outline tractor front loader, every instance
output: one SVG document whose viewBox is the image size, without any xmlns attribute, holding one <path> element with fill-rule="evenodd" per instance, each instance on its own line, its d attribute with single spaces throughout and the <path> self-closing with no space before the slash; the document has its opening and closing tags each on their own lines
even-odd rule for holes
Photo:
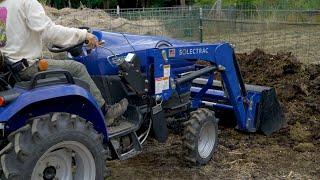
<svg viewBox="0 0 320 180">
<path fill-rule="evenodd" d="M 246 85 L 243 81 L 237 61 L 232 46 L 227 43 L 210 44 L 192 43 L 152 36 L 141 36 L 99 31 L 92 31 L 100 41 L 104 41 L 105 45 L 92 50 L 87 49 L 84 42 L 71 47 L 63 48 L 50 45 L 49 50 L 53 52 L 66 52 L 70 59 L 83 63 L 100 90 L 107 104 L 113 104 L 124 98 L 128 98 L 129 106 L 125 113 L 110 124 L 106 124 L 103 113 L 95 100 L 88 91 L 88 85 L 80 79 L 71 76 L 69 72 L 62 69 L 51 69 L 35 74 L 31 81 L 21 81 L 16 73 L 12 72 L 9 65 L 1 76 L 0 109 L 1 149 L 0 153 L 1 159 L 2 179 L 43 179 L 47 180 L 62 179 L 92 180 L 97 179 L 104 179 L 108 174 L 106 160 L 118 159 L 123 160 L 130 158 L 142 152 L 144 143 L 150 134 L 160 142 L 166 142 L 170 128 L 169 124 L 173 122 L 182 128 L 184 152 L 184 156 L 188 163 L 195 165 L 204 165 L 208 163 L 216 150 L 218 139 L 218 119 L 215 112 L 227 111 L 234 115 L 234 119 L 226 120 L 236 122 L 236 128 L 245 132 L 255 132 L 260 131 L 268 135 L 280 129 L 284 119 L 274 88 L 268 87 Z"/>
</svg>

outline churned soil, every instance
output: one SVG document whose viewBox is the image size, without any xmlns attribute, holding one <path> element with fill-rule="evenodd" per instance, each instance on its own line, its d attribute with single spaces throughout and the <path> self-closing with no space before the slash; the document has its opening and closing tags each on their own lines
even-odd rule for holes
<svg viewBox="0 0 320 180">
<path fill-rule="evenodd" d="M 261 50 L 257 49 L 250 54 L 238 54 L 237 56 L 239 60 L 246 83 L 275 87 L 280 101 L 286 117 L 290 139 L 296 142 L 307 142 L 314 143 L 314 145 L 319 145 L 320 137 L 320 64 L 303 64 L 298 61 L 297 58 L 290 53 L 285 53 L 281 52 L 274 55 L 267 54 Z"/>
</svg>

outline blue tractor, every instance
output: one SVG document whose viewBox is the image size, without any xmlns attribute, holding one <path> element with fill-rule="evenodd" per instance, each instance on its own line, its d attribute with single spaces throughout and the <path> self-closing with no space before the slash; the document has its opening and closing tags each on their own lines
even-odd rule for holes
<svg viewBox="0 0 320 180">
<path fill-rule="evenodd" d="M 184 157 L 188 163 L 196 165 L 206 165 L 212 157 L 217 146 L 218 130 L 218 114 L 225 112 L 233 115 L 234 119 L 228 119 L 223 121 L 235 121 L 237 130 L 248 132 L 262 132 L 268 135 L 278 130 L 283 122 L 283 115 L 274 88 L 250 85 L 246 85 L 243 81 L 233 48 L 229 43 L 208 44 L 184 42 L 161 37 L 143 36 L 105 32 L 95 30 L 91 32 L 96 35 L 99 40 L 105 42 L 104 46 L 91 50 L 86 49 L 85 42 L 72 47 L 62 48 L 50 45 L 49 50 L 53 52 L 66 52 L 70 58 L 84 64 L 103 95 L 108 104 L 113 104 L 124 98 L 128 98 L 129 104 L 127 111 L 111 124 L 106 124 L 103 113 L 92 95 L 87 91 L 88 85 L 80 79 L 72 77 L 69 72 L 62 69 L 50 69 L 35 74 L 31 81 L 21 81 L 16 73 L 11 71 L 11 65 L 7 65 L 0 77 L 0 101 L 1 159 L 2 179 L 22 179 L 67 180 L 71 179 L 84 180 L 104 179 L 108 173 L 107 169 L 106 160 L 118 159 L 122 160 L 130 158 L 142 152 L 142 145 L 150 134 L 160 142 L 166 142 L 168 135 L 168 127 L 178 126 L 182 129 L 184 152 Z"/>
</svg>

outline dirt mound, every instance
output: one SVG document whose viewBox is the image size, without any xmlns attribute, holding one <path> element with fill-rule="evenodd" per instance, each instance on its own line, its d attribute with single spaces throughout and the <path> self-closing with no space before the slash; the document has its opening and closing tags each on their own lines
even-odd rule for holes
<svg viewBox="0 0 320 180">
<path fill-rule="evenodd" d="M 65 8 L 60 10 L 50 7 L 46 6 L 45 9 L 48 16 L 57 24 L 70 27 L 77 27 L 86 26 L 99 29 L 118 32 L 121 32 L 146 35 L 144 34 L 153 34 L 166 35 L 166 30 L 164 27 L 158 20 L 154 19 L 142 20 L 144 19 L 131 20 L 115 16 L 115 15 L 112 16 L 105 11 L 104 10 L 96 9 L 83 8 L 77 9 Z M 153 28 L 146 28 L 151 27 Z"/>
<path fill-rule="evenodd" d="M 265 52 L 259 49 L 255 49 L 251 54 L 236 54 L 246 83 L 275 87 L 277 91 L 278 97 L 285 113 L 288 126 L 286 129 L 288 131 L 287 135 L 295 142 L 313 142 L 319 145 L 320 135 L 319 131 L 320 125 L 320 65 L 312 64 L 305 65 L 299 62 L 296 57 L 289 53 L 280 52 L 275 55 L 266 54 Z"/>
</svg>

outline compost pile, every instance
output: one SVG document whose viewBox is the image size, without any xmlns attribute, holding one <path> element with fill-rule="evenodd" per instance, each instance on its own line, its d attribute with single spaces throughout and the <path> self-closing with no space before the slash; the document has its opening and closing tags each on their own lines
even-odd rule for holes
<svg viewBox="0 0 320 180">
<path fill-rule="evenodd" d="M 265 52 L 259 49 L 255 49 L 251 54 L 238 54 L 237 57 L 239 61 L 245 81 L 249 84 L 254 84 L 275 87 L 283 109 L 285 113 L 288 127 L 283 130 L 289 130 L 289 135 L 291 140 L 295 141 L 294 145 L 298 142 L 303 142 L 320 143 L 320 65 L 314 64 L 303 64 L 298 61 L 296 57 L 289 53 L 280 52 L 275 55 L 266 54 Z"/>
<path fill-rule="evenodd" d="M 51 7 L 45 6 L 45 10 L 47 15 L 57 24 L 69 27 L 77 27 L 88 26 L 92 28 L 117 32 L 121 31 L 122 32 L 137 34 L 165 34 L 166 32 L 165 28 L 161 24 L 158 20 L 152 19 L 143 19 L 135 17 L 135 19 L 128 19 L 120 17 L 114 14 L 110 14 L 103 10 L 95 9 L 91 9 L 83 7 L 78 9 L 65 8 L 59 10 Z M 147 27 L 153 27 L 151 28 L 145 28 Z"/>
</svg>

